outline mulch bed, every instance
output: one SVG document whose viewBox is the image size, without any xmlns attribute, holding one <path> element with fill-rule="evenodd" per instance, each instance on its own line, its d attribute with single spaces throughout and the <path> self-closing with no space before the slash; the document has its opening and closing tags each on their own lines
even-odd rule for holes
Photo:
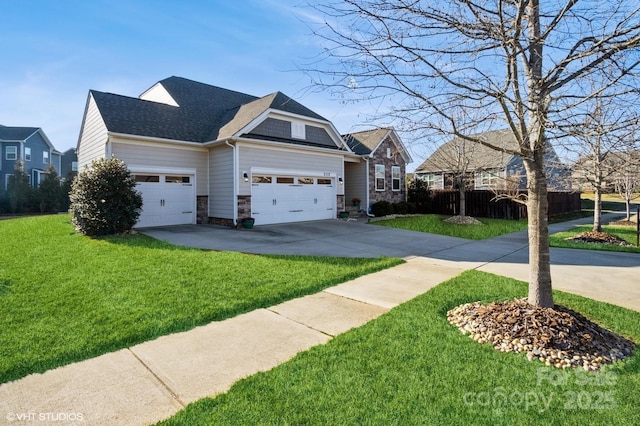
<svg viewBox="0 0 640 426">
<path fill-rule="evenodd" d="M 602 365 L 621 360 L 631 356 L 635 346 L 634 342 L 608 330 L 591 321 L 579 313 L 558 305 L 553 308 L 543 308 L 530 305 L 525 298 L 500 303 L 496 302 L 485 305 L 479 302 L 465 304 L 450 310 L 447 314 L 448 321 L 477 342 L 490 344 L 496 349 L 503 352 L 526 352 L 529 361 L 537 358 L 546 365 L 558 368 L 580 367 L 588 371 L 598 370 Z"/>
<path fill-rule="evenodd" d="M 444 222 L 456 224 L 469 225 L 483 225 L 483 223 L 472 217 L 468 216 L 463 216 L 457 215 L 443 220 Z"/>
<path fill-rule="evenodd" d="M 627 241 L 609 233 L 591 231 L 587 231 L 577 235 L 573 237 L 567 238 L 566 241 L 584 243 L 592 243 L 609 244 L 621 246 L 627 246 L 631 245 Z"/>
</svg>

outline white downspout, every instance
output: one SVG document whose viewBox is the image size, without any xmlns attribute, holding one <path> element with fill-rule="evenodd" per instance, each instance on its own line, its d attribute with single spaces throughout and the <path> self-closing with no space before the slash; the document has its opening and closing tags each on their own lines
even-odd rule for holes
<svg viewBox="0 0 640 426">
<path fill-rule="evenodd" d="M 225 144 L 233 149 L 233 171 L 234 175 L 233 180 L 233 198 L 234 202 L 233 215 L 233 222 L 237 227 L 238 221 L 238 194 L 239 190 L 238 187 L 239 183 L 238 178 L 239 168 L 237 151 L 237 147 L 229 143 L 229 139 L 225 139 Z"/>
<path fill-rule="evenodd" d="M 365 212 L 366 216 L 370 216 L 370 180 L 369 175 L 370 177 L 370 171 L 369 167 L 370 167 L 369 157 L 363 157 L 366 163 L 366 171 L 365 175 L 366 181 L 366 201 L 365 205 L 367 208 Z"/>
</svg>

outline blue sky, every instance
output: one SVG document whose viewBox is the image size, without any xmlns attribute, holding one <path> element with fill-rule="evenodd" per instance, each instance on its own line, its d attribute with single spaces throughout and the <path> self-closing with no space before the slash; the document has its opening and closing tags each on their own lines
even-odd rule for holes
<svg viewBox="0 0 640 426">
<path fill-rule="evenodd" d="M 361 124 L 368 120 L 369 106 L 365 104 L 345 105 L 330 97 L 329 93 L 309 91 L 310 79 L 295 69 L 309 61 L 320 49 L 319 40 L 311 36 L 309 28 L 303 23 L 317 20 L 310 10 L 296 5 L 297 0 L 68 0 L 0 0 L 0 7 L 0 125 L 42 127 L 56 148 L 63 151 L 76 145 L 88 90 L 92 89 L 136 97 L 159 80 L 174 75 L 258 96 L 281 91 L 332 121 L 341 133 L 362 129 Z M 416 164 L 423 160 L 413 153 Z"/>
</svg>

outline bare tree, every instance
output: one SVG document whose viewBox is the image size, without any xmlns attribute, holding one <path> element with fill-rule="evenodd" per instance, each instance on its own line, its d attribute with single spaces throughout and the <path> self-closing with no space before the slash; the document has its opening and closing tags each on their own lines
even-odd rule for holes
<svg viewBox="0 0 640 426">
<path fill-rule="evenodd" d="M 428 130 L 443 119 L 453 135 L 522 157 L 526 171 L 529 243 L 529 303 L 545 307 L 553 307 L 548 232 L 547 178 L 545 174 L 545 153 L 547 145 L 547 127 L 554 127 L 560 99 L 563 109 L 579 104 L 605 89 L 610 91 L 630 79 L 639 66 L 640 14 L 636 0 L 623 0 L 612 3 L 595 0 L 517 0 L 461 0 L 455 1 L 419 0 L 344 0 L 317 3 L 315 10 L 323 14 L 324 22 L 313 30 L 323 40 L 326 54 L 306 67 L 317 86 L 335 90 L 352 99 L 377 99 L 389 106 L 390 113 L 412 130 Z M 518 142 L 516 150 L 501 149 L 469 136 L 497 127 L 509 127 Z M 588 75 L 606 73 L 607 77 L 594 93 L 580 81 Z M 456 118 L 461 114 L 466 117 L 461 128 Z"/>
<path fill-rule="evenodd" d="M 598 96 L 585 102 L 578 108 L 574 108 L 574 113 L 566 119 L 560 130 L 567 136 L 564 145 L 569 151 L 573 151 L 578 157 L 573 167 L 573 174 L 578 184 L 586 186 L 594 191 L 594 205 L 593 232 L 602 232 L 602 194 L 613 190 L 613 179 L 619 167 L 626 166 L 623 162 L 626 158 L 618 155 L 621 151 L 631 148 L 634 142 L 628 136 L 629 132 L 635 125 L 635 117 L 630 115 L 630 111 L 615 98 L 604 96 Z"/>
<path fill-rule="evenodd" d="M 629 150 L 616 156 L 621 158 L 621 163 L 614 174 L 614 185 L 618 194 L 625 202 L 626 220 L 630 222 L 631 216 L 631 202 L 640 197 L 640 193 L 636 192 L 640 189 L 640 151 L 636 150 Z M 640 218 L 635 219 L 640 221 Z"/>
</svg>

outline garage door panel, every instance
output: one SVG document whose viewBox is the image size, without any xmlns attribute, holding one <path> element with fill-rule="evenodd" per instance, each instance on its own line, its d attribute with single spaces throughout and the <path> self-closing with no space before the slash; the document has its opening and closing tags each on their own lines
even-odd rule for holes
<svg viewBox="0 0 640 426">
<path fill-rule="evenodd" d="M 335 217 L 335 207 L 336 197 L 334 184 L 326 184 L 327 181 L 334 182 L 326 178 L 319 184 L 317 178 L 311 177 L 293 177 L 289 176 L 279 177 L 275 175 L 266 177 L 260 175 L 253 180 L 252 189 L 252 214 L 257 224 L 285 223 L 290 222 L 329 219 Z"/>
<path fill-rule="evenodd" d="M 195 187 L 193 183 L 194 175 L 180 176 L 164 174 L 152 175 L 136 175 L 137 190 L 141 192 L 143 200 L 142 212 L 135 227 L 143 227 L 162 226 L 195 223 Z"/>
</svg>

